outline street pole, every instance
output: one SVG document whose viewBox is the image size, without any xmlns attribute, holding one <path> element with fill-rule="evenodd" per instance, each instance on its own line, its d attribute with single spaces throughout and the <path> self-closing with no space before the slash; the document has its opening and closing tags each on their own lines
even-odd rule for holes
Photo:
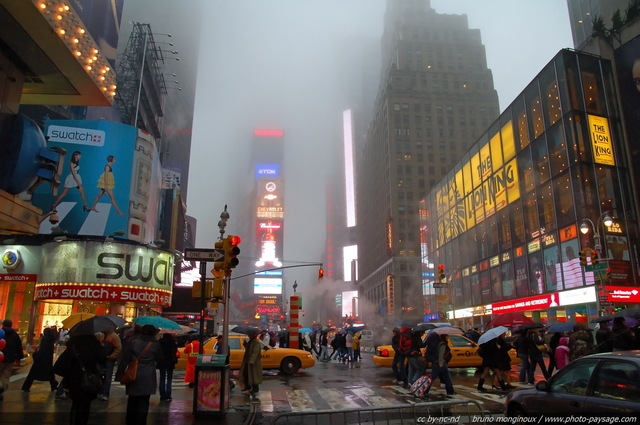
<svg viewBox="0 0 640 425">
<path fill-rule="evenodd" d="M 204 332 L 205 324 L 206 302 L 205 296 L 206 282 L 206 261 L 201 261 L 200 264 L 201 286 L 201 292 L 200 296 L 201 300 L 200 323 L 199 344 L 199 354 L 204 354 Z"/>
</svg>

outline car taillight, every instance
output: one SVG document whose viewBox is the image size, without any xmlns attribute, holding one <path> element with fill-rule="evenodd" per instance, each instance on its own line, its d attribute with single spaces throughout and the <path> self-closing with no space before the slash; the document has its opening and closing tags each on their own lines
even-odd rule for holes
<svg viewBox="0 0 640 425">
<path fill-rule="evenodd" d="M 389 357 L 389 350 L 387 349 L 383 349 L 382 351 L 381 349 L 380 356 L 385 357 Z"/>
</svg>

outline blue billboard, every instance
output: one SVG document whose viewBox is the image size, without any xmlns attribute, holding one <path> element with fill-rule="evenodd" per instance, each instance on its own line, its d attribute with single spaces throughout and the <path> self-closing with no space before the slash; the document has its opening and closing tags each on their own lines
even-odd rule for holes
<svg viewBox="0 0 640 425">
<path fill-rule="evenodd" d="M 255 176 L 256 180 L 263 179 L 271 179 L 275 178 L 280 177 L 280 164 L 276 163 L 257 163 L 255 170 Z"/>
<path fill-rule="evenodd" d="M 48 147 L 66 150 L 59 185 L 40 185 L 33 194 L 32 204 L 43 210 L 40 233 L 50 233 L 54 232 L 83 235 L 120 236 L 143 243 L 152 242 L 157 234 L 161 199 L 161 170 L 155 143 L 151 136 L 128 125 L 106 121 L 81 121 L 47 120 L 45 130 Z"/>
</svg>

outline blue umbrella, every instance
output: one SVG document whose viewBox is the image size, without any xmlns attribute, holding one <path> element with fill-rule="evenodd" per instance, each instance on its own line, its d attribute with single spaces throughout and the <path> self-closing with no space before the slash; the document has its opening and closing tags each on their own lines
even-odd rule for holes
<svg viewBox="0 0 640 425">
<path fill-rule="evenodd" d="M 570 322 L 560 322 L 558 323 L 553 324 L 545 331 L 548 333 L 554 333 L 558 332 L 560 333 L 573 331 L 574 323 Z"/>
<path fill-rule="evenodd" d="M 141 316 L 136 318 L 132 321 L 139 325 L 152 325 L 159 329 L 170 330 L 180 330 L 182 329 L 179 324 L 169 319 L 159 316 Z"/>
<path fill-rule="evenodd" d="M 312 331 L 312 329 L 308 328 L 302 328 L 298 329 L 298 332 L 301 333 L 311 333 Z"/>
</svg>

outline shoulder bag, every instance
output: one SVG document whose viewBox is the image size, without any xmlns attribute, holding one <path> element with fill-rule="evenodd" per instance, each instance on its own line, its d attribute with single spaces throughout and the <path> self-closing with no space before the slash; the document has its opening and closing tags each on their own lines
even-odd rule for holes
<svg viewBox="0 0 640 425">
<path fill-rule="evenodd" d="M 88 393 L 93 394 L 99 394 L 103 392 L 104 383 L 100 375 L 93 372 L 87 371 L 74 346 L 73 349 L 74 354 L 78 361 L 82 371 L 82 377 L 81 386 L 82 390 Z"/>
<path fill-rule="evenodd" d="M 143 356 L 151 345 L 150 341 L 143 350 L 138 357 L 129 362 L 124 372 L 120 378 L 120 383 L 125 385 L 131 383 L 135 381 L 137 377 L 138 362 L 139 358 Z"/>
</svg>

